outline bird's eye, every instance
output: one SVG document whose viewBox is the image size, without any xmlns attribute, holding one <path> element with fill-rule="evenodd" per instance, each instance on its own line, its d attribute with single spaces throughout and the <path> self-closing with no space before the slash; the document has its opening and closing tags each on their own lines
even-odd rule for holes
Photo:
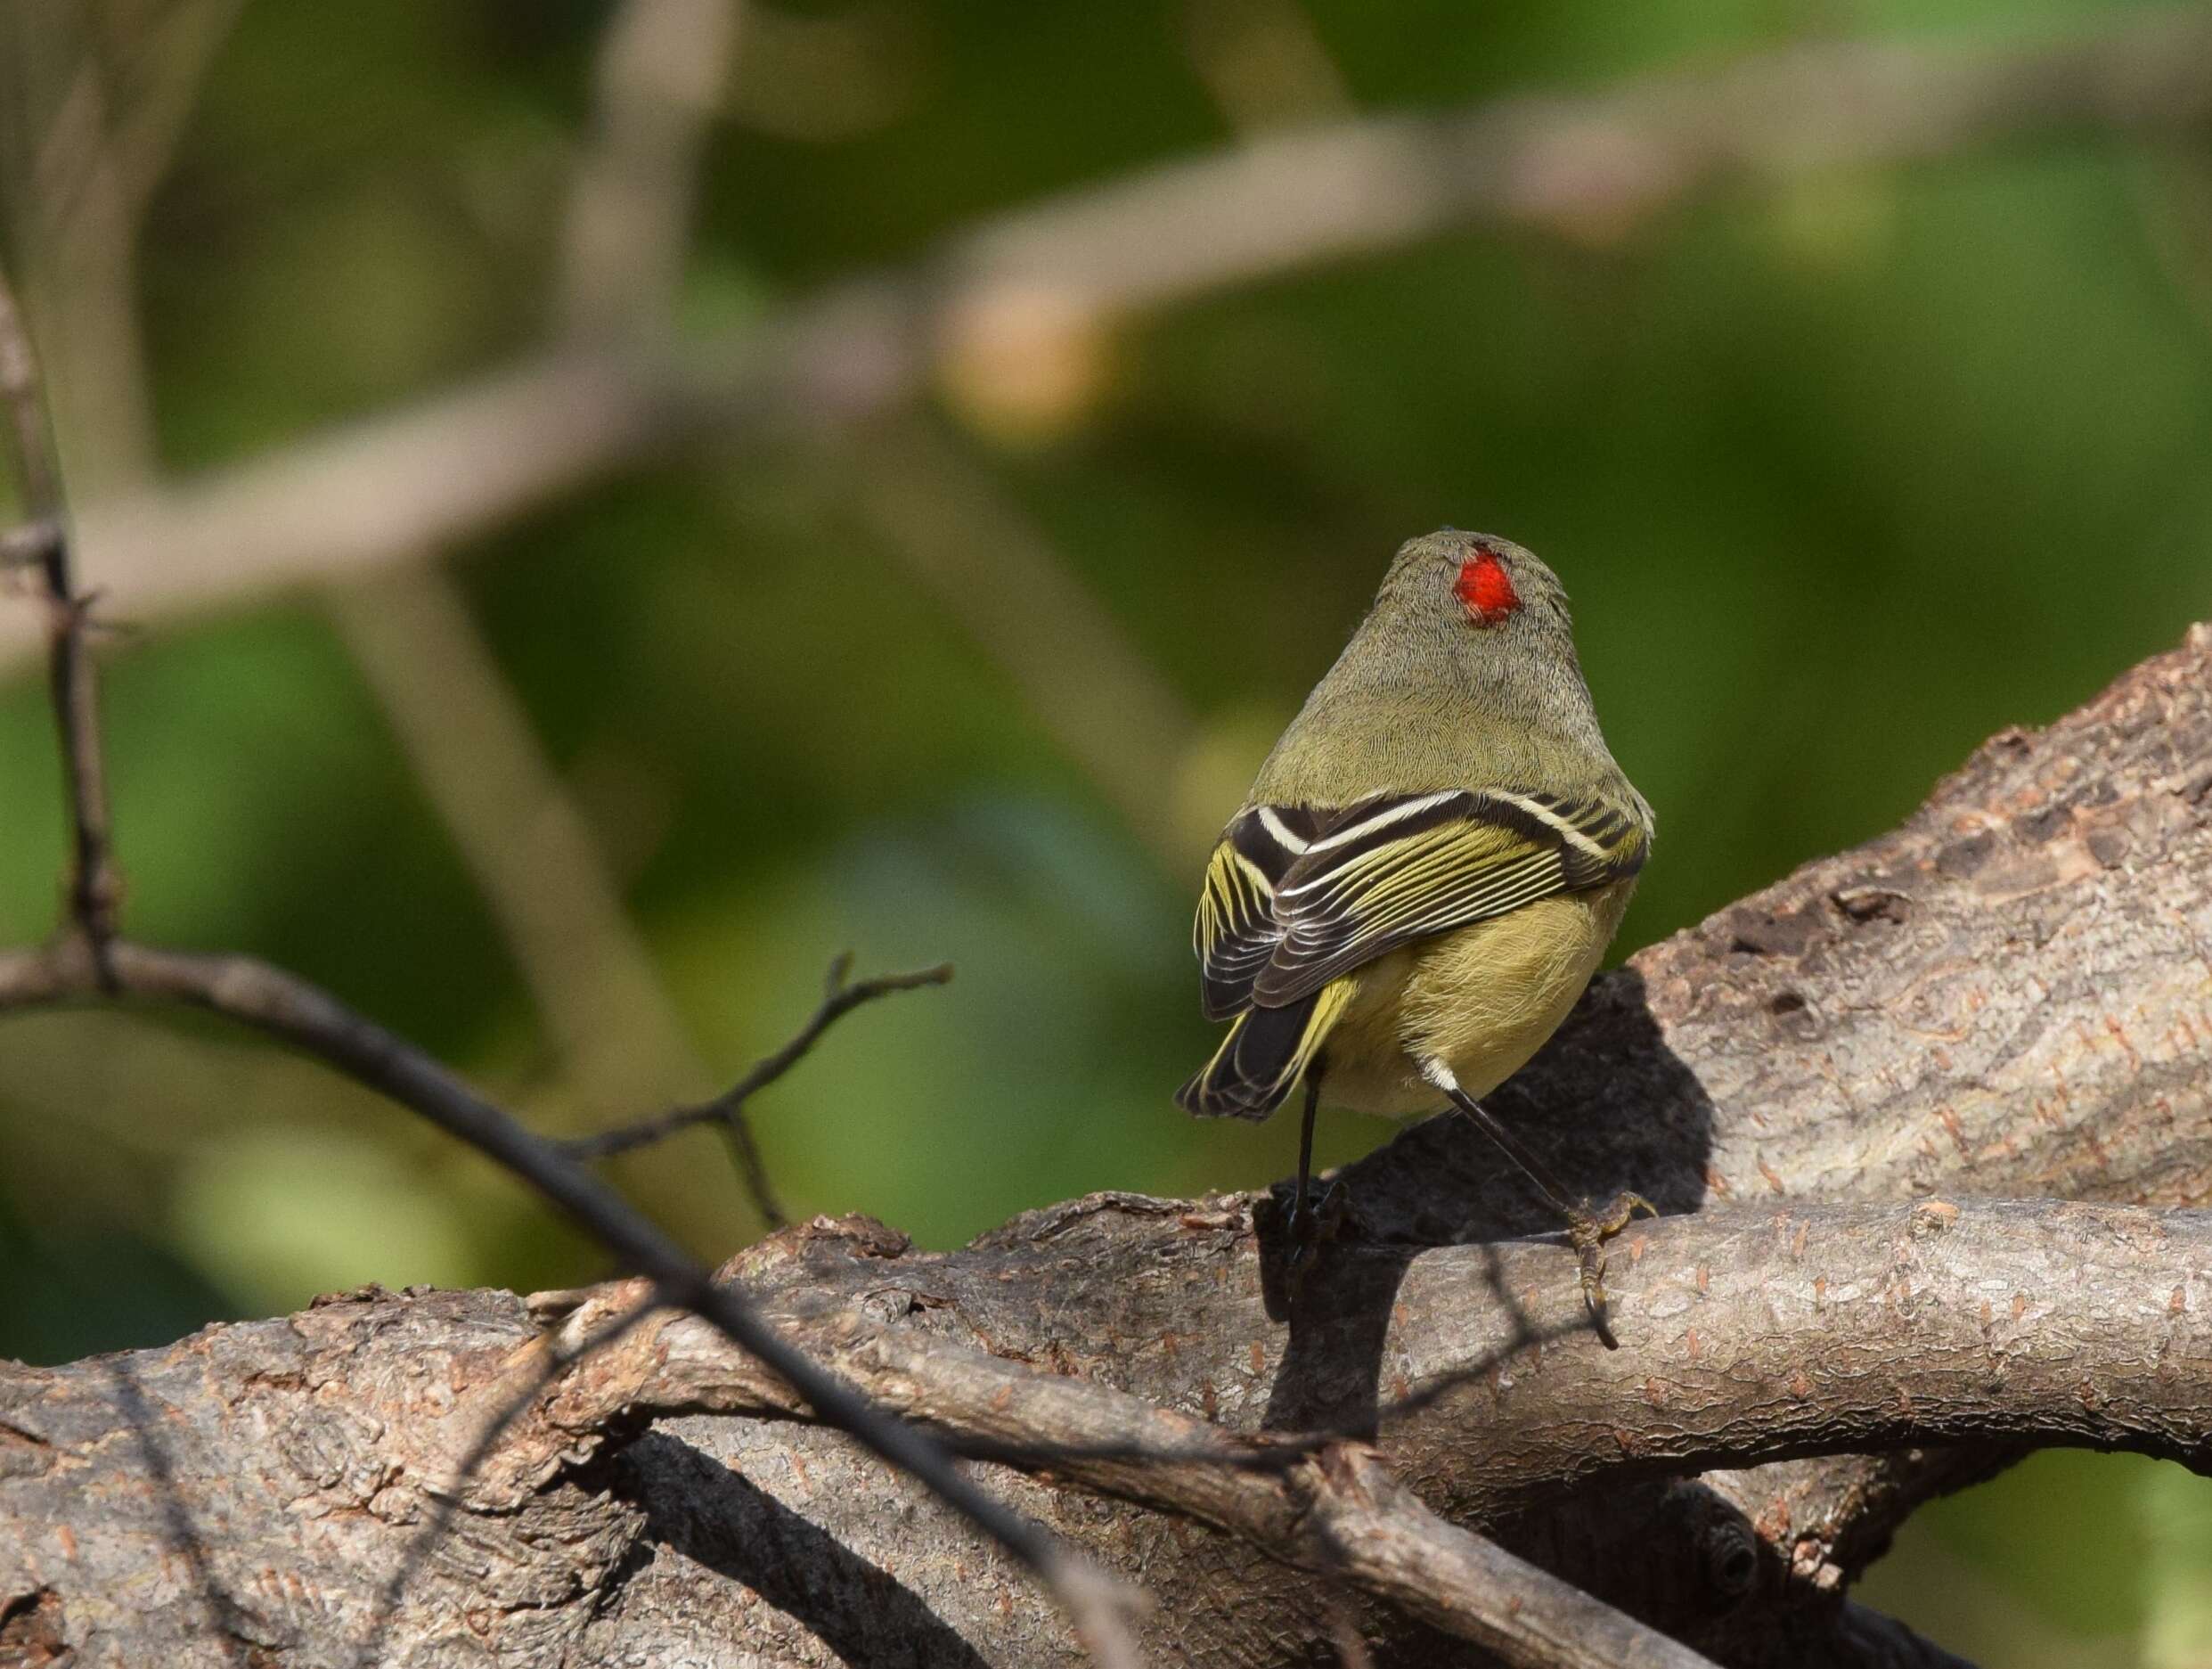
<svg viewBox="0 0 2212 1669">
<path fill-rule="evenodd" d="M 1487 626 L 1499 625 L 1522 606 L 1509 574 L 1496 552 L 1480 547 L 1460 565 L 1454 591 L 1475 624 Z"/>
</svg>

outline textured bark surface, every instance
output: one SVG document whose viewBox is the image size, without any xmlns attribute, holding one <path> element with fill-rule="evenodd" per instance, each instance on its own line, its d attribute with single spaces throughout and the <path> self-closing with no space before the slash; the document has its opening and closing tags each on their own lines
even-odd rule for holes
<svg viewBox="0 0 2212 1669">
<path fill-rule="evenodd" d="M 970 1436 L 1057 1381 L 1156 1403 L 1163 1444 L 1206 1418 L 1239 1431 L 1364 1436 L 1420 1498 L 1731 1664 L 1942 1662 L 1920 1642 L 1841 1601 L 1841 1588 L 1920 1500 L 1996 1469 L 2022 1444 L 2064 1441 L 2212 1457 L 2212 1220 L 2195 1211 L 2212 1184 L 2212 634 L 2206 627 L 2046 732 L 1996 737 L 1895 834 L 1804 870 L 1601 979 L 1547 1051 L 1491 1102 L 1579 1187 L 1637 1187 L 1673 1215 L 1614 1243 L 1615 1353 L 1578 1327 L 1570 1259 L 1555 1241 L 1492 1244 L 1553 1226 L 1474 1133 L 1438 1120 L 1346 1171 L 1354 1223 L 1290 1304 L 1269 1201 L 1098 1196 L 1026 1215 L 956 1254 L 929 1256 L 859 1220 L 789 1231 L 730 1266 L 780 1319 L 884 1399 Z M 482 1423 L 607 1297 L 571 1316 L 500 1293 L 363 1293 L 280 1320 L 211 1329 L 170 1347 L 44 1370 L 0 1365 L 0 1664 L 1056 1665 L 1077 1660 L 1063 1623 L 1029 1583 L 918 1490 L 815 1426 L 690 1321 L 658 1318 L 583 1366 L 523 1418 L 397 1592 L 386 1595 Z M 1389 1665 L 1482 1662 L 1476 1650 L 1220 1531 L 1287 1476 L 1201 1466 L 1174 1486 L 1118 1476 L 1106 1456 L 1039 1478 L 987 1468 L 1007 1496 L 1151 1591 L 1154 1661 L 1232 1666 L 1335 1663 L 1335 1631 L 1359 1625 Z M 1978 1203 L 1985 1196 L 2057 1196 L 2110 1208 Z M 1356 1469 L 1365 1445 L 1313 1452 Z"/>
</svg>

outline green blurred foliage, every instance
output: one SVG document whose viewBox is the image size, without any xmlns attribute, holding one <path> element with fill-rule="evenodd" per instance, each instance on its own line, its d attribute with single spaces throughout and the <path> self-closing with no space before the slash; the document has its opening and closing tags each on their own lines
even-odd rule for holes
<svg viewBox="0 0 2212 1669">
<path fill-rule="evenodd" d="M 1500 530 L 1547 555 L 1575 594 L 1585 663 L 1618 754 L 1656 806 L 1662 835 L 1620 948 L 1632 951 L 1807 860 L 1882 830 L 1993 730 L 2049 720 L 2212 610 L 2212 284 L 2160 230 L 2208 159 L 2080 142 L 1708 203 L 1613 249 L 1470 235 L 1252 288 L 1122 331 L 1047 433 L 960 436 L 1193 712 L 1217 811 L 1340 643 L 1397 541 L 1444 522 Z M 1295 1131 L 1188 1123 L 1166 1094 L 1208 1046 L 1186 949 L 1192 875 L 1147 849 L 1063 754 L 995 663 L 846 503 L 854 463 L 833 441 L 708 452 L 574 495 L 451 560 L 500 665 L 587 817 L 699 1054 L 727 1076 L 788 1035 L 840 948 L 867 971 L 952 959 L 957 982 L 863 1010 L 755 1108 L 761 1143 L 796 1209 L 876 1212 L 938 1246 L 1071 1192 L 1251 1187 L 1285 1173 Z M 164 464 L 206 470 L 469 373 L 544 339 L 568 172 L 585 133 L 600 4 L 420 0 L 340 8 L 260 0 L 220 53 L 146 223 L 139 288 Z M 206 1025 L 77 1014 L 11 1023 L 0 1069 L 0 1351 L 59 1361 L 372 1280 L 567 1285 L 601 1265 L 504 1181 L 364 1095 Z M 549 1092 L 560 1068 L 497 927 L 325 614 L 309 599 L 151 634 L 110 654 L 107 704 L 131 925 L 155 939 L 254 951 L 294 965 L 562 1128 L 642 1111 Z M 1186 45 L 1191 8 L 862 0 L 790 8 L 743 50 L 824 53 L 878 94 L 798 112 L 770 97 L 792 66 L 747 57 L 706 157 L 684 319 L 725 330 L 841 274 L 913 255 L 967 219 L 1229 138 Z M 1875 1588 L 1966 1650 L 2046 1639 L 2051 1661 L 2207 1665 L 2205 1493 L 2170 1469 L 2051 1456 L 1929 1515 Z M 1729 0 L 1490 8 L 1316 0 L 1302 13 L 1358 108 L 1439 107 L 1534 86 L 1570 87 L 1835 28 L 2009 33 L 2113 8 L 1988 0 L 1820 8 Z M 42 691 L 23 671 L 0 691 L 0 941 L 43 935 L 55 905 L 61 817 Z M 758 1231 L 705 1133 L 617 1167 L 637 1196 L 714 1257 Z M 1386 1133 L 1345 1117 L 1322 1132 L 1331 1162 Z"/>
</svg>

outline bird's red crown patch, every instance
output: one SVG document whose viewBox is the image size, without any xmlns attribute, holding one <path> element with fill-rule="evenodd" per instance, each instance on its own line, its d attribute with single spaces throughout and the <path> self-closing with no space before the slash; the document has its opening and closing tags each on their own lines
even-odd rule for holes
<svg viewBox="0 0 2212 1669">
<path fill-rule="evenodd" d="M 1455 587 L 1456 593 L 1475 621 L 1483 626 L 1495 626 L 1520 609 L 1522 601 L 1500 559 L 1494 552 L 1477 546 L 1474 553 L 1462 563 Z"/>
</svg>

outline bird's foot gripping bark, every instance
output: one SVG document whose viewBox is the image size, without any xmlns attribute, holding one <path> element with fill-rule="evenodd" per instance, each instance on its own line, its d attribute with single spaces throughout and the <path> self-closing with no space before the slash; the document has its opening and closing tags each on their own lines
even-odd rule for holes
<svg viewBox="0 0 2212 1669">
<path fill-rule="evenodd" d="M 1618 1342 L 1610 1330 L 1603 1276 L 1605 1266 L 1604 1243 L 1625 1230 L 1638 1212 L 1656 1217 L 1658 1209 L 1641 1195 L 1624 1190 L 1600 1209 L 1587 1199 L 1567 1213 L 1569 1243 L 1579 1255 L 1580 1285 L 1585 1303 L 1602 1343 L 1608 1348 L 1617 1348 Z"/>
<path fill-rule="evenodd" d="M 1294 1294 L 1310 1271 L 1321 1246 L 1342 1239 L 1350 1216 L 1349 1194 L 1342 1182 L 1329 1181 L 1315 1199 L 1305 1188 L 1300 1188 L 1289 1208 L 1286 1229 L 1287 1253 L 1285 1269 L 1288 1286 Z"/>
</svg>

